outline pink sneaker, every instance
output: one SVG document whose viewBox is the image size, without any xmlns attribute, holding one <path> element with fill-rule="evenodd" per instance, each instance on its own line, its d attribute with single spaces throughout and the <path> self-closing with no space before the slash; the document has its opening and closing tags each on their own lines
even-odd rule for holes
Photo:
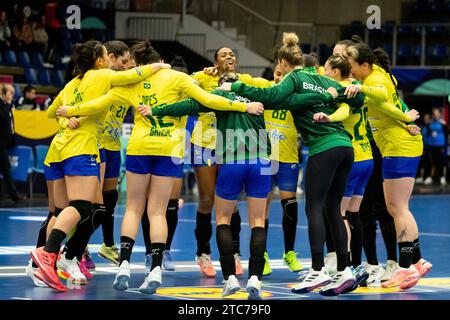
<svg viewBox="0 0 450 320">
<path fill-rule="evenodd" d="M 96 267 L 94 262 L 91 257 L 89 250 L 86 248 L 85 252 L 83 254 L 82 259 L 85 259 L 85 265 L 87 269 L 94 272 Z"/>
<path fill-rule="evenodd" d="M 81 260 L 80 265 L 79 265 L 81 273 L 89 280 L 93 278 L 93 276 L 89 270 L 86 265 L 86 261 L 83 254 L 83 256 Z"/>
<path fill-rule="evenodd" d="M 422 259 L 418 260 L 420 261 L 413 265 L 419 272 L 421 277 L 423 277 L 431 270 L 433 265 L 428 261 L 422 258 Z"/>
<path fill-rule="evenodd" d="M 412 265 L 408 268 L 404 268 L 398 267 L 394 272 L 392 276 L 388 281 L 382 282 L 381 286 L 384 288 L 389 288 L 398 286 L 402 289 L 408 289 L 416 285 L 420 279 L 420 274 L 416 268 Z"/>
</svg>

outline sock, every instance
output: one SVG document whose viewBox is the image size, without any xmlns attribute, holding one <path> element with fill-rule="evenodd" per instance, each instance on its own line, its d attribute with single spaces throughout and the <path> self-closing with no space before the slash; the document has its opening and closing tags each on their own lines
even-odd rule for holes
<svg viewBox="0 0 450 320">
<path fill-rule="evenodd" d="M 208 255 L 211 254 L 210 241 L 212 234 L 212 222 L 211 224 L 212 213 L 204 214 L 197 212 L 196 219 L 196 225 L 195 234 L 197 242 L 197 256 L 202 256 L 200 255 L 204 253 Z"/>
<path fill-rule="evenodd" d="M 397 239 L 395 226 L 393 218 L 389 214 L 388 212 L 385 212 L 384 217 L 379 220 L 381 233 L 385 244 L 387 255 L 387 259 L 390 260 L 397 261 Z"/>
<path fill-rule="evenodd" d="M 135 240 L 132 239 L 126 236 L 121 236 L 121 241 L 120 260 L 120 265 L 123 261 L 127 261 L 130 262 L 130 259 Z"/>
<path fill-rule="evenodd" d="M 53 217 L 54 213 L 49 211 L 49 213 L 46 219 L 42 224 L 39 230 L 38 240 L 37 241 L 36 248 L 38 248 L 44 246 L 46 242 L 47 227 L 50 220 Z"/>
<path fill-rule="evenodd" d="M 233 241 L 233 250 L 234 254 L 239 254 L 240 256 L 240 240 L 241 222 L 241 218 L 238 210 L 236 212 L 232 214 L 230 225 Z"/>
<path fill-rule="evenodd" d="M 338 250 L 336 251 L 337 261 L 337 271 L 342 271 L 347 267 L 349 266 L 349 262 L 351 259 L 351 253 L 347 252 L 342 253 Z"/>
<path fill-rule="evenodd" d="M 377 260 L 376 241 L 376 228 L 377 226 L 375 221 L 371 221 L 366 224 L 363 224 L 363 246 L 367 261 L 368 264 L 374 265 L 378 265 L 379 263 L 378 258 Z"/>
<path fill-rule="evenodd" d="M 58 254 L 60 247 L 60 246 L 66 235 L 62 230 L 57 229 L 53 229 L 50 234 L 44 248 L 45 251 L 51 253 Z"/>
<path fill-rule="evenodd" d="M 414 264 L 418 263 L 421 259 L 422 257 L 421 253 L 420 246 L 419 238 L 418 237 L 415 241 L 414 239 L 413 245 L 414 245 L 412 257 L 412 263 Z"/>
<path fill-rule="evenodd" d="M 403 268 L 408 268 L 411 266 L 412 262 L 412 256 L 414 247 L 414 243 L 412 242 L 400 242 L 398 243 L 400 255 L 399 264 L 399 266 Z"/>
<path fill-rule="evenodd" d="M 350 247 L 352 260 L 351 261 L 352 265 L 356 268 L 357 266 L 361 265 L 362 255 L 363 230 L 359 212 L 353 212 L 347 211 L 347 220 L 350 226 L 351 236 Z"/>
<path fill-rule="evenodd" d="M 166 245 L 166 250 L 170 250 L 175 231 L 177 226 L 178 220 L 178 212 L 179 208 L 178 203 L 178 199 L 170 199 L 168 205 L 166 213 L 166 218 L 168 230 L 168 235 Z"/>
<path fill-rule="evenodd" d="M 225 224 L 216 226 L 216 236 L 217 244 L 220 256 L 220 260 L 221 268 L 223 276 L 226 281 L 230 275 L 235 275 L 236 272 L 235 267 L 235 262 L 233 253 L 232 234 L 230 226 Z"/>
<path fill-rule="evenodd" d="M 260 227 L 254 227 L 251 231 L 250 247 L 249 270 L 248 274 L 249 278 L 254 275 L 256 275 L 260 281 L 261 280 L 265 262 L 264 257 L 264 249 L 266 246 L 266 232 L 264 228 Z"/>
<path fill-rule="evenodd" d="M 145 208 L 145 210 L 142 216 L 141 223 L 143 236 L 146 249 L 146 255 L 151 254 L 151 248 L 150 229 L 150 224 L 146 209 Z M 147 203 L 145 207 L 146 208 L 147 208 Z"/>
<path fill-rule="evenodd" d="M 282 212 L 282 224 L 284 237 L 285 253 L 289 252 L 294 250 L 294 248 L 296 233 L 298 217 L 298 206 L 296 198 L 287 199 L 281 200 Z"/>
<path fill-rule="evenodd" d="M 163 252 L 166 247 L 166 244 L 162 243 L 153 243 L 151 244 L 152 252 L 152 263 L 151 270 L 152 270 L 156 267 L 161 267 L 162 263 Z"/>
<path fill-rule="evenodd" d="M 266 240 L 268 237 L 269 221 L 269 220 L 270 219 L 265 219 L 265 224 L 266 236 Z M 267 239 L 266 241 L 266 245 L 265 252 L 267 252 Z"/>
<path fill-rule="evenodd" d="M 111 248 L 114 244 L 114 213 L 115 209 L 118 199 L 118 194 L 117 190 L 111 190 L 113 191 L 103 192 L 103 197 L 106 210 L 105 216 L 102 225 L 103 239 L 104 245 Z"/>
<path fill-rule="evenodd" d="M 103 221 L 106 211 L 105 206 L 101 204 L 93 204 L 93 210 L 88 218 L 80 221 L 77 226 L 76 230 L 72 237 L 66 242 L 66 258 L 70 260 L 76 257 L 78 261 L 81 261 L 84 252 L 86 247 L 87 246 L 92 235 L 101 224 Z"/>
</svg>

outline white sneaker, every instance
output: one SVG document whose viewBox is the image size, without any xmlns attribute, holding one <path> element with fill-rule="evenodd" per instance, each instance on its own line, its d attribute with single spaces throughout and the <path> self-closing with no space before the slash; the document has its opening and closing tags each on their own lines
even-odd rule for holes
<svg viewBox="0 0 450 320">
<path fill-rule="evenodd" d="M 66 257 L 66 252 L 63 252 L 59 257 L 57 263 L 58 275 L 63 276 L 61 277 L 66 278 L 74 284 L 87 284 L 87 279 L 81 271 L 79 267 L 79 263 L 76 257 L 69 261 Z"/>
<path fill-rule="evenodd" d="M 415 179 L 415 183 L 418 184 L 423 184 L 424 183 L 424 179 L 421 177 L 419 177 Z"/>
<path fill-rule="evenodd" d="M 446 178 L 443 176 L 440 178 L 440 182 L 441 186 L 446 186 L 447 184 Z"/>
<path fill-rule="evenodd" d="M 129 262 L 125 260 L 120 265 L 113 284 L 113 288 L 117 290 L 122 291 L 127 290 L 129 286 L 130 272 L 130 266 Z"/>
<path fill-rule="evenodd" d="M 298 285 L 290 290 L 294 293 L 306 293 L 311 291 L 316 288 L 324 286 L 329 284 L 332 280 L 324 266 L 320 271 L 316 271 L 311 267 L 308 272 L 301 275 L 299 279 L 301 281 Z"/>
<path fill-rule="evenodd" d="M 381 287 L 381 278 L 385 272 L 384 268 L 380 265 L 375 265 L 367 264 L 366 266 L 366 270 L 369 274 L 369 277 L 366 282 L 367 286 L 373 288 L 377 288 Z"/>
<path fill-rule="evenodd" d="M 355 276 L 354 276 L 350 267 L 346 267 L 343 271 L 337 272 L 332 279 L 331 283 L 322 288 L 319 292 L 321 295 L 328 296 L 333 296 L 337 295 L 341 293 L 345 290 L 353 286 L 356 280 Z"/>
<path fill-rule="evenodd" d="M 228 280 L 223 280 L 223 286 L 222 297 L 228 296 L 233 294 L 235 293 L 241 289 L 240 286 L 239 282 L 235 275 L 230 275 L 228 278 Z"/>
<path fill-rule="evenodd" d="M 246 289 L 249 294 L 248 299 L 251 300 L 261 300 L 262 298 L 262 293 L 261 289 L 262 285 L 262 281 L 260 281 L 256 275 L 252 275 L 248 280 L 247 284 Z"/>
<path fill-rule="evenodd" d="M 153 269 L 145 279 L 141 286 L 139 287 L 139 291 L 143 293 L 149 294 L 153 294 L 156 293 L 156 289 L 161 286 L 162 282 L 162 272 L 161 267 L 158 266 Z"/>
<path fill-rule="evenodd" d="M 431 185 L 433 184 L 433 180 L 432 177 L 427 177 L 424 182 L 424 185 Z"/>
<path fill-rule="evenodd" d="M 386 269 L 380 280 L 382 282 L 387 281 L 391 279 L 395 271 L 399 266 L 397 262 L 392 260 L 388 260 L 386 263 Z"/>
<path fill-rule="evenodd" d="M 327 271 L 330 276 L 332 276 L 337 273 L 337 259 L 336 252 L 329 252 L 324 259 L 324 264 Z"/>
<path fill-rule="evenodd" d="M 40 287 L 48 287 L 45 283 L 37 278 L 34 274 L 38 269 L 39 268 L 34 268 L 32 265 L 32 259 L 30 259 L 26 269 L 26 275 L 30 277 L 32 280 L 35 286 Z"/>
</svg>

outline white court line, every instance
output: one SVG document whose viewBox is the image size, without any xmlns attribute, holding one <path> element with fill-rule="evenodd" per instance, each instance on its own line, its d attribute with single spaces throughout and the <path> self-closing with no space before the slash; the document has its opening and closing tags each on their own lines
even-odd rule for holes
<svg viewBox="0 0 450 320">
<path fill-rule="evenodd" d="M 11 297 L 12 300 L 33 300 L 30 298 L 16 297 Z"/>
</svg>

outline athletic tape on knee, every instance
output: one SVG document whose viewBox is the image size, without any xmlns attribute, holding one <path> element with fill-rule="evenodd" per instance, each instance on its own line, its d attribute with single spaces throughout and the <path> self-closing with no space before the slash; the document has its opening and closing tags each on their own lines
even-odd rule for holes
<svg viewBox="0 0 450 320">
<path fill-rule="evenodd" d="M 80 223 L 81 223 L 85 220 L 89 219 L 90 216 L 93 209 L 93 205 L 91 202 L 84 200 L 74 200 L 69 203 L 69 206 L 73 207 L 77 210 L 81 217 L 81 219 Z"/>
</svg>

